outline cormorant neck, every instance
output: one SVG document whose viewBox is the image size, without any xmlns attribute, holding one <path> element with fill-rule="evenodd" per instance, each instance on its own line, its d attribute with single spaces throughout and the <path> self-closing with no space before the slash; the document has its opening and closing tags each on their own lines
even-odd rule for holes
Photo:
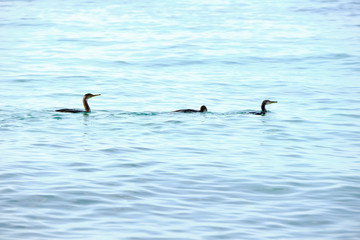
<svg viewBox="0 0 360 240">
<path fill-rule="evenodd" d="M 83 104 L 85 109 L 85 112 L 91 112 L 91 110 L 87 102 L 87 100 L 85 96 L 84 96 L 83 100 Z"/>
<path fill-rule="evenodd" d="M 265 106 L 266 105 L 264 102 L 261 106 L 261 110 L 263 110 L 260 112 L 264 113 L 268 111 L 266 109 Z"/>
</svg>

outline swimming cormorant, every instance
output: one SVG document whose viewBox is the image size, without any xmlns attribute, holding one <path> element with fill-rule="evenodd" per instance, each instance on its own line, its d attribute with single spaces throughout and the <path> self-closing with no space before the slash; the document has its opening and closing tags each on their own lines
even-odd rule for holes
<svg viewBox="0 0 360 240">
<path fill-rule="evenodd" d="M 83 112 L 87 113 L 92 111 L 91 110 L 88 103 L 87 104 L 87 100 L 91 98 L 96 96 L 100 96 L 102 94 L 94 94 L 88 93 L 84 95 L 83 99 L 83 103 L 85 110 L 84 112 L 84 110 L 72 109 L 60 109 L 55 111 L 60 112 L 65 112 L 76 113 Z"/>
<path fill-rule="evenodd" d="M 188 109 L 182 109 L 174 111 L 175 112 L 189 113 L 200 112 L 207 112 L 207 110 L 206 106 L 202 105 L 204 106 L 201 106 L 200 110 Z"/>
<path fill-rule="evenodd" d="M 265 100 L 264 100 L 261 105 L 261 112 L 249 112 L 250 114 L 261 115 L 265 115 L 265 114 L 267 111 L 265 107 L 265 106 L 270 104 L 277 103 L 277 101 Z"/>
</svg>

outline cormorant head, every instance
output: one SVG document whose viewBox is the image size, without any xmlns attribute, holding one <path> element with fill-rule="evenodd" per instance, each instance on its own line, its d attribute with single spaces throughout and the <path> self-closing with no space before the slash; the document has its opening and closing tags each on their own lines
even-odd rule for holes
<svg viewBox="0 0 360 240">
<path fill-rule="evenodd" d="M 264 114 L 266 111 L 267 111 L 265 107 L 265 106 L 270 104 L 277 103 L 277 101 L 265 100 L 262 102 L 261 109 Z"/>
<path fill-rule="evenodd" d="M 277 101 L 265 100 L 262 102 L 262 105 L 265 105 L 263 106 L 275 103 L 277 103 Z"/>
<path fill-rule="evenodd" d="M 200 112 L 207 112 L 207 107 L 204 105 L 202 105 L 200 109 Z"/>
<path fill-rule="evenodd" d="M 102 94 L 94 94 L 88 93 L 84 95 L 84 99 L 89 99 L 96 96 L 100 96 Z"/>
</svg>

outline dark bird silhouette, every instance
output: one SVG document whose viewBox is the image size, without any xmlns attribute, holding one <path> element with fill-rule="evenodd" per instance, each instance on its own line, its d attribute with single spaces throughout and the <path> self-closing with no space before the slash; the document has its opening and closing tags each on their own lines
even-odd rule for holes
<svg viewBox="0 0 360 240">
<path fill-rule="evenodd" d="M 86 94 L 85 94 L 83 98 L 83 102 L 84 108 L 86 110 L 72 109 L 60 109 L 55 111 L 60 112 L 78 113 L 81 112 L 87 113 L 91 112 L 90 106 L 89 105 L 87 101 L 89 99 L 96 96 L 100 96 L 102 94 L 94 94 L 88 93 Z"/>
<path fill-rule="evenodd" d="M 267 111 L 265 107 L 267 105 L 274 104 L 272 103 L 277 103 L 277 101 L 264 100 L 261 105 L 261 111 L 259 112 L 249 112 L 249 114 L 260 115 L 265 115 Z"/>
<path fill-rule="evenodd" d="M 200 112 L 207 112 L 207 107 L 203 105 L 204 106 L 201 106 L 200 110 L 188 109 L 182 109 L 174 111 L 175 112 L 189 113 Z"/>
</svg>

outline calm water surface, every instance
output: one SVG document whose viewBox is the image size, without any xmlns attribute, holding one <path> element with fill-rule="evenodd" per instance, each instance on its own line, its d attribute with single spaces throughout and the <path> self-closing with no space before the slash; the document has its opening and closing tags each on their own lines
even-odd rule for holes
<svg viewBox="0 0 360 240">
<path fill-rule="evenodd" d="M 360 80 L 360 4 L 357 0 L 253 1 L 231 0 L 181 1 L 99 1 L 13 1 L 1 0 L 0 5 L 0 152 L 0 239 L 195 239 L 360 239 Z M 86 114 L 55 113 L 58 108 L 82 108 L 81 97 L 87 92 L 103 94 L 89 101 L 93 113 Z M 255 116 L 246 113 L 259 109 L 263 99 L 277 100 L 266 116 Z M 210 111 L 205 114 L 187 114 L 170 112 L 180 108 L 198 108 L 205 104 Z"/>
</svg>

